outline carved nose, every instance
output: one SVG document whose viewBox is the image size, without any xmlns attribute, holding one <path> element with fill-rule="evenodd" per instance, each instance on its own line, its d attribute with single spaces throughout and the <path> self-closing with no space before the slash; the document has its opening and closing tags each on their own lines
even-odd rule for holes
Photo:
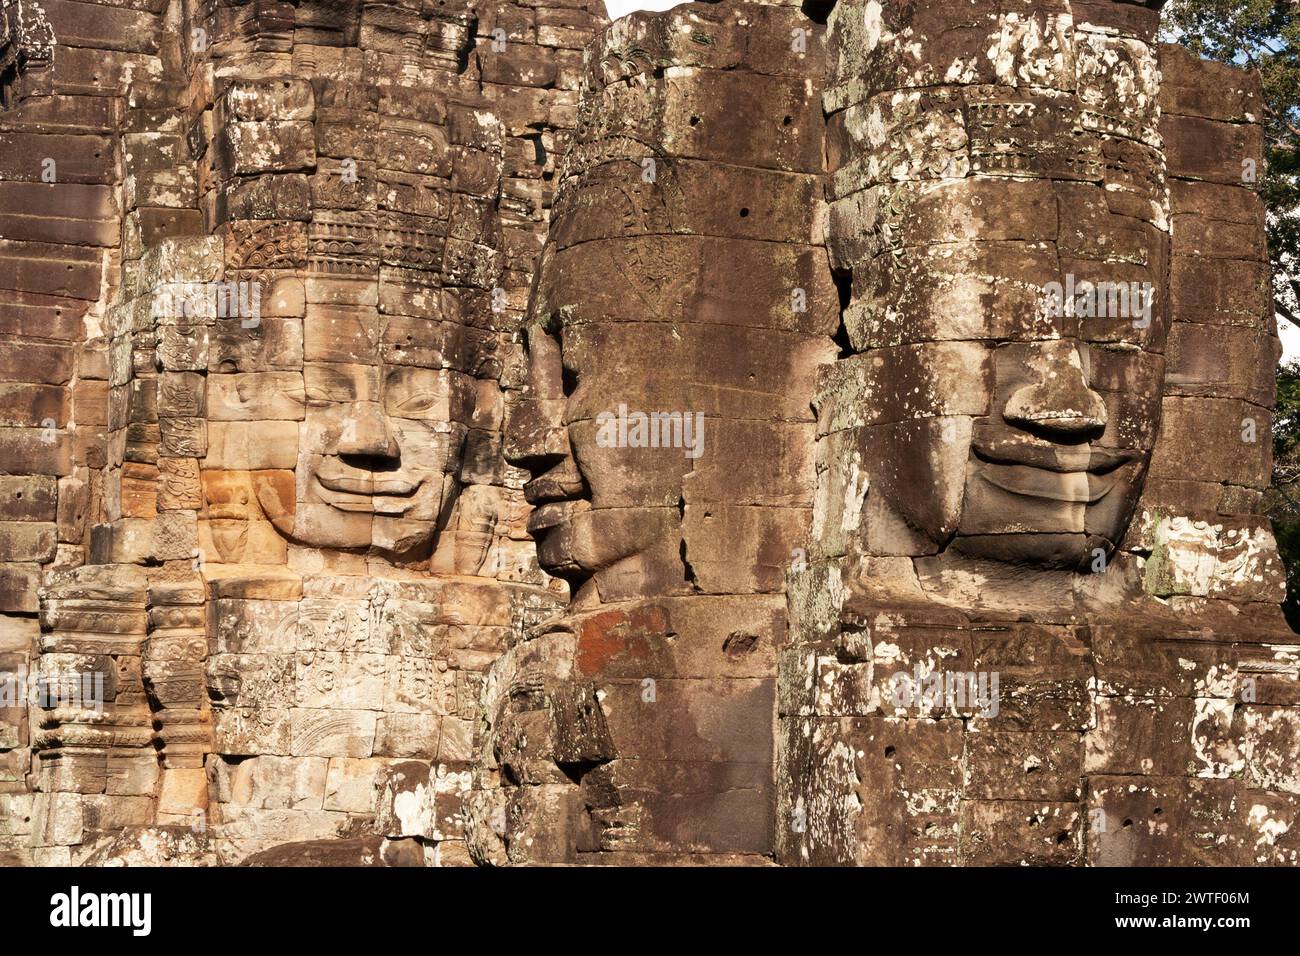
<svg viewBox="0 0 1300 956">
<path fill-rule="evenodd" d="M 1108 419 L 1105 403 L 1100 395 L 1088 386 L 1077 350 L 1073 345 L 1044 351 L 1039 362 L 1033 362 L 1036 380 L 1014 391 L 1010 397 L 1003 412 L 1004 419 L 1011 424 L 1046 438 L 1072 442 L 1081 442 L 1099 437 L 1105 429 Z"/>
<path fill-rule="evenodd" d="M 564 390 L 560 344 L 556 339 L 538 327 L 530 327 L 526 335 L 529 360 L 528 390 L 525 396 L 510 403 L 507 414 L 504 456 L 510 464 L 527 469 L 534 478 L 559 467 L 555 477 L 576 473 L 576 464 L 572 462 L 564 419 L 567 400 Z"/>
<path fill-rule="evenodd" d="M 340 455 L 350 459 L 355 466 L 375 470 L 383 470 L 391 466 L 400 459 L 400 449 L 387 418 L 378 404 L 373 402 L 355 403 L 343 427 L 337 449 Z"/>
</svg>

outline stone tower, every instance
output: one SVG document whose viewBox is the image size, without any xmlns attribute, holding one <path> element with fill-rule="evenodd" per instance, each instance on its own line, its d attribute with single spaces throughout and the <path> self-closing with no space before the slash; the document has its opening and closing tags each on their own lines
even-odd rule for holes
<svg viewBox="0 0 1300 956">
<path fill-rule="evenodd" d="M 608 23 L 599 0 L 0 0 L 0 673 L 0 858 L 11 864 L 681 864 L 1295 864 L 1300 776 L 1300 644 L 1281 619 L 1284 571 L 1259 499 L 1269 480 L 1275 338 L 1262 203 L 1252 188 L 1263 150 L 1259 79 L 1157 41 L 1160 0 L 864 0 L 689 3 Z"/>
<path fill-rule="evenodd" d="M 5 710 L 4 851 L 16 862 L 60 863 L 154 856 L 231 863 L 279 845 L 329 841 L 335 863 L 371 857 L 452 862 L 466 858 L 458 805 L 468 786 L 482 675 L 515 631 L 562 603 L 565 587 L 538 570 L 526 532 L 523 476 L 501 457 L 504 398 L 522 382 L 517 330 L 551 207 L 552 179 L 574 121 L 582 48 L 605 19 L 601 4 L 137 2 L 6 3 L 3 39 L 3 215 L 5 387 L 3 572 L 5 669 L 50 689 Z M 431 806 L 412 832 L 388 815 L 381 796 L 420 776 Z"/>
</svg>

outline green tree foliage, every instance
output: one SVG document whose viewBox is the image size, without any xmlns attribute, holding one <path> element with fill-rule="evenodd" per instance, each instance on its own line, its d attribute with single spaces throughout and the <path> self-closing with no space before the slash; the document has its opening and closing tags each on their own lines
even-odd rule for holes
<svg viewBox="0 0 1300 956">
<path fill-rule="evenodd" d="M 1265 505 L 1271 517 L 1280 552 L 1287 569 L 1287 597 L 1283 608 L 1293 629 L 1300 631 L 1300 362 L 1292 361 L 1279 367 L 1277 374 L 1277 397 L 1273 433 L 1275 464 L 1272 486 L 1266 496 Z"/>
<path fill-rule="evenodd" d="M 1300 361 L 1293 360 L 1280 366 L 1277 372 L 1277 401 L 1273 429 L 1274 461 L 1281 466 L 1300 466 Z"/>
</svg>

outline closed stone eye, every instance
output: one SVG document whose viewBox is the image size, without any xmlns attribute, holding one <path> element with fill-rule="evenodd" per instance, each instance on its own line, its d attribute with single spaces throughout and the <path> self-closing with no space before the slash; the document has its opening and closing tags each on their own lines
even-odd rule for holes
<svg viewBox="0 0 1300 956">
<path fill-rule="evenodd" d="M 430 392 L 422 392 L 405 398 L 391 406 L 391 410 L 395 413 L 416 414 L 426 412 L 435 407 L 438 400 L 437 394 Z"/>
</svg>

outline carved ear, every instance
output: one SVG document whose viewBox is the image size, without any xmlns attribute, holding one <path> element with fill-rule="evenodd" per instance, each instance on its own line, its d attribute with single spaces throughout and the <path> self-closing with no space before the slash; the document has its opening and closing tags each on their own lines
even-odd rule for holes
<svg viewBox="0 0 1300 956">
<path fill-rule="evenodd" d="M 289 535 L 293 533 L 296 510 L 295 477 L 293 471 L 261 471 L 252 473 L 252 482 L 258 503 L 263 513 L 282 534 Z"/>
</svg>

